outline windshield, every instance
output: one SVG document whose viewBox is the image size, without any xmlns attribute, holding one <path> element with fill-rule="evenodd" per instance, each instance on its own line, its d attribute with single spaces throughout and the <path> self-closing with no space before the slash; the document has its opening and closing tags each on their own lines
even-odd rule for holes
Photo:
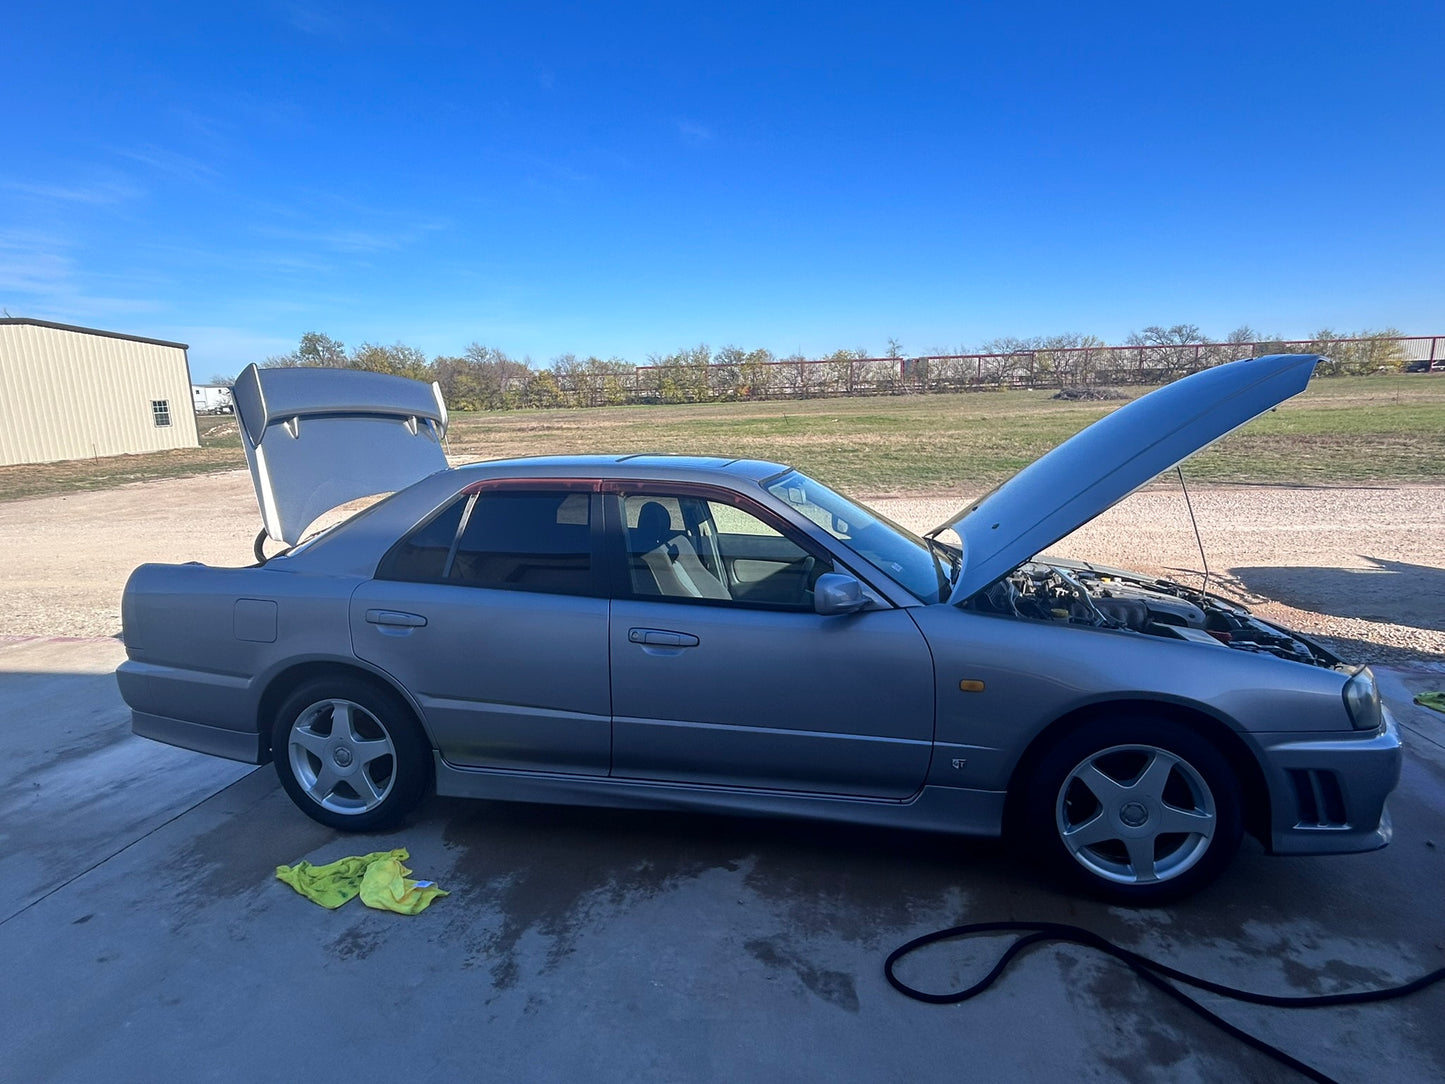
<svg viewBox="0 0 1445 1084">
<path fill-rule="evenodd" d="M 933 540 L 925 540 L 874 511 L 846 498 L 797 471 L 791 471 L 765 484 L 769 492 L 789 505 L 928 604 L 948 599 L 950 582 L 956 578 L 960 560 L 960 547 Z"/>
</svg>

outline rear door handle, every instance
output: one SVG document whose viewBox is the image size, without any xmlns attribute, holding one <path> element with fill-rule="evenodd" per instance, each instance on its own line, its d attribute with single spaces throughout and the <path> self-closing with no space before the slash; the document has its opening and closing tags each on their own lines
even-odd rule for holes
<svg viewBox="0 0 1445 1084">
<path fill-rule="evenodd" d="M 700 642 L 698 636 L 667 630 L 640 628 L 631 628 L 628 634 L 629 642 L 653 646 L 682 647 L 697 646 Z"/>
<path fill-rule="evenodd" d="M 424 616 L 398 611 L 379 609 L 368 609 L 365 614 L 365 618 L 368 623 L 384 626 L 413 628 L 427 626 L 427 620 Z"/>
</svg>

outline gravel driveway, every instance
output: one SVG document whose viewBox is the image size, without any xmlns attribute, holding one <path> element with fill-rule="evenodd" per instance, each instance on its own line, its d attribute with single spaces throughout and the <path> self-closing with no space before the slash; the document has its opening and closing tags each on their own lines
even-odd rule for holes
<svg viewBox="0 0 1445 1084">
<path fill-rule="evenodd" d="M 1445 661 L 1445 485 L 1390 488 L 1331 488 L 1221 487 L 1190 490 L 1212 573 L 1211 586 L 1252 606 L 1260 615 L 1327 640 L 1346 658 L 1378 662 Z M 247 565 L 260 519 L 247 473 L 238 471 L 120 487 L 112 490 L 0 504 L 0 636 L 109 636 L 120 632 L 119 598 L 130 569 L 146 561 Z M 1198 583 L 1201 567 L 1199 551 L 1179 489 L 1161 484 L 1127 499 L 1049 551 Z M 869 503 L 914 530 L 928 529 L 958 510 L 966 499 L 878 497 Z"/>
</svg>

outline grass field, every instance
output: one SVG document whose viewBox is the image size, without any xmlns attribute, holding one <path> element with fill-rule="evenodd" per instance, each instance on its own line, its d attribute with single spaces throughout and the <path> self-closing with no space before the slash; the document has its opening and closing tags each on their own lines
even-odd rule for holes
<svg viewBox="0 0 1445 1084">
<path fill-rule="evenodd" d="M 448 436 L 452 454 L 478 458 L 572 452 L 704 452 L 775 459 L 792 464 L 857 495 L 934 493 L 990 487 L 1120 404 L 1056 401 L 1047 390 L 949 395 L 457 415 Z M 1191 459 L 1186 476 L 1203 482 L 1301 485 L 1445 481 L 1445 377 L 1421 376 L 1320 379 L 1302 394 Z"/>
<path fill-rule="evenodd" d="M 448 441 L 452 456 L 479 458 L 561 453 L 694 452 L 780 459 L 859 496 L 975 490 L 992 485 L 1120 404 L 1056 402 L 1048 390 L 931 396 L 453 414 Z M 1185 475 L 1198 482 L 1297 485 L 1375 484 L 1445 482 L 1445 375 L 1319 379 L 1304 393 L 1190 460 Z M 78 491 L 139 481 L 245 467 L 234 417 L 201 417 L 202 447 L 163 453 L 0 468 L 0 501 Z"/>
</svg>

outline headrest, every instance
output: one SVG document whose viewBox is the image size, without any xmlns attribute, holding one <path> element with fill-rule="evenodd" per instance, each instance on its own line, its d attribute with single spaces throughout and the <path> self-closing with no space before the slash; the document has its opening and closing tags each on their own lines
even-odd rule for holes
<svg viewBox="0 0 1445 1084">
<path fill-rule="evenodd" d="M 654 548 L 668 539 L 672 533 L 672 522 L 670 513 L 665 506 L 656 501 L 647 501 L 642 505 L 638 515 L 637 533 L 648 548 Z"/>
</svg>

